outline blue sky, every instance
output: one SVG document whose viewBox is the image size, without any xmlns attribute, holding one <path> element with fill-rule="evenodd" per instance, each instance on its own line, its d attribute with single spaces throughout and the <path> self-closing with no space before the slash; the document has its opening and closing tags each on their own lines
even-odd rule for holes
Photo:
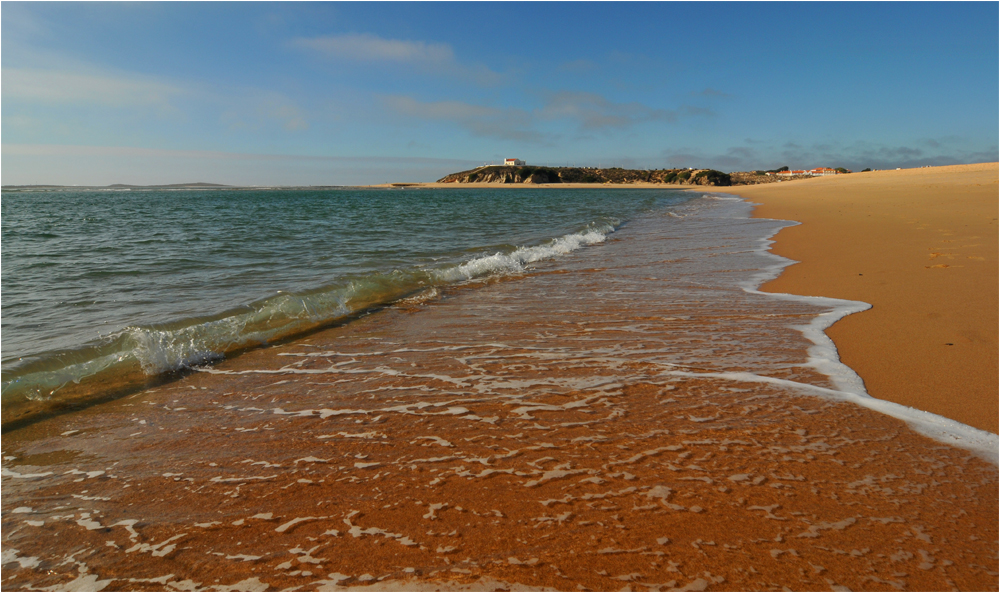
<svg viewBox="0 0 1000 593">
<path fill-rule="evenodd" d="M 726 171 L 766 168 L 831 166 L 889 168 L 998 160 L 998 3 L 256 3 L 4 3 L 0 7 L 2 34 L 2 183 L 143 184 L 201 181 L 235 184 L 353 184 L 432 180 L 454 171 L 514 156 L 535 164 L 643 167 L 711 167 Z"/>
</svg>

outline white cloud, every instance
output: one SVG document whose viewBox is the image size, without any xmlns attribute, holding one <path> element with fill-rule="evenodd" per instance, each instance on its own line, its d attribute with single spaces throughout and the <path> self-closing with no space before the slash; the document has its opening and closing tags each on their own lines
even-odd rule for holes
<svg viewBox="0 0 1000 593">
<path fill-rule="evenodd" d="M 291 41 L 294 46 L 309 49 L 331 58 L 368 61 L 383 61 L 405 63 L 436 64 L 447 64 L 454 61 L 454 53 L 447 44 L 387 39 L 368 34 L 347 34 L 336 36 L 327 36 L 312 38 L 298 38 Z"/>
<path fill-rule="evenodd" d="M 390 96 L 382 98 L 383 103 L 389 110 L 401 115 L 426 120 L 449 121 L 461 126 L 476 136 L 485 136 L 526 142 L 543 143 L 547 140 L 546 135 L 532 129 L 533 117 L 529 112 L 513 108 L 502 109 L 471 104 L 458 101 L 421 102 L 406 96 Z"/>
<path fill-rule="evenodd" d="M 683 106 L 675 110 L 653 108 L 637 102 L 615 103 L 598 94 L 585 92 L 562 91 L 550 94 L 547 98 L 545 107 L 539 111 L 539 117 L 546 119 L 554 119 L 569 118 L 577 121 L 582 130 L 595 130 L 611 128 L 623 128 L 647 121 L 658 121 L 675 122 L 682 116 L 705 115 L 712 115 L 710 110 L 688 106 Z"/>
<path fill-rule="evenodd" d="M 546 144 L 551 143 L 555 136 L 538 131 L 538 124 L 558 120 L 568 120 L 582 132 L 623 129 L 649 121 L 675 122 L 682 117 L 712 114 L 707 110 L 686 105 L 674 110 L 657 109 L 638 103 L 615 103 L 600 95 L 592 93 L 563 91 L 547 95 L 543 107 L 531 110 L 492 107 L 457 101 L 422 102 L 407 96 L 391 96 L 382 98 L 383 105 L 396 114 L 423 120 L 449 121 L 458 124 L 475 135 Z"/>
<path fill-rule="evenodd" d="M 481 64 L 464 64 L 459 61 L 450 45 L 442 43 L 429 43 L 418 41 L 388 39 L 369 34 L 345 34 L 307 38 L 296 38 L 291 41 L 292 46 L 307 50 L 328 59 L 358 62 L 403 65 L 417 68 L 420 72 L 461 78 L 487 87 L 503 82 L 506 77 Z"/>
<path fill-rule="evenodd" d="M 82 73 L 59 70 L 20 68 L 2 68 L 2 97 L 7 109 L 3 123 L 23 127 L 30 123 L 37 125 L 44 120 L 16 112 L 22 105 L 75 106 L 90 106 L 109 107 L 117 110 L 128 109 L 146 110 L 159 115 L 177 115 L 192 102 L 218 109 L 220 122 L 231 130 L 259 130 L 274 124 L 288 131 L 301 131 L 309 128 L 306 113 L 295 101 L 283 94 L 254 88 L 214 87 L 196 83 L 174 84 L 127 74 L 115 75 L 101 73 L 91 65 Z M 63 112 L 59 112 L 56 118 L 65 125 L 68 120 Z M 190 100 L 188 105 L 178 103 L 181 99 Z"/>
<path fill-rule="evenodd" d="M 2 95 L 4 100 L 21 100 L 48 103 L 87 103 L 115 107 L 138 106 L 171 109 L 171 99 L 186 92 L 179 87 L 157 81 L 97 74 L 89 74 L 52 70 L 9 68 L 2 68 Z"/>
<path fill-rule="evenodd" d="M 410 97 L 404 96 L 390 96 L 383 99 L 384 103 L 394 111 L 398 113 L 423 119 L 433 119 L 458 121 L 479 118 L 501 117 L 505 114 L 504 110 L 456 101 L 420 102 Z"/>
<path fill-rule="evenodd" d="M 35 13 L 35 8 L 32 3 L 24 2 L 10 2 L 2 4 L 2 30 L 4 41 L 4 52 L 13 50 L 10 55 L 18 54 L 22 47 L 22 43 L 29 42 L 49 41 L 53 38 L 54 34 L 50 25 Z"/>
<path fill-rule="evenodd" d="M 706 87 L 706 88 L 699 92 L 692 92 L 691 94 L 694 96 L 704 97 L 727 98 L 732 98 L 733 95 L 710 87 Z"/>
<path fill-rule="evenodd" d="M 218 101 L 229 106 L 220 115 L 220 122 L 231 131 L 244 130 L 257 131 L 275 122 L 287 131 L 298 131 L 307 130 L 309 126 L 305 113 L 294 101 L 278 93 L 256 93 L 249 90 L 247 95 L 238 99 L 228 96 L 223 98 Z"/>
</svg>

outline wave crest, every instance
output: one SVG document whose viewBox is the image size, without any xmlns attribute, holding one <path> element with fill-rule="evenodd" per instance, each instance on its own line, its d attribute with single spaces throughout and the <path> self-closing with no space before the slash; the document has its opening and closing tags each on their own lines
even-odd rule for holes
<svg viewBox="0 0 1000 593">
<path fill-rule="evenodd" d="M 216 361 L 234 353 L 321 328 L 373 307 L 383 306 L 417 294 L 436 294 L 434 287 L 491 276 L 522 272 L 528 264 L 568 254 L 583 247 L 603 242 L 615 230 L 618 220 L 592 224 L 579 232 L 561 236 L 538 245 L 513 248 L 508 252 L 498 252 L 440 268 L 399 270 L 343 279 L 336 284 L 298 293 L 284 292 L 210 318 L 189 318 L 172 323 L 148 327 L 127 327 L 109 336 L 100 344 L 90 345 L 74 351 L 44 356 L 4 373 L 2 388 L 5 424 L 10 410 L 28 402 L 57 402 L 99 397 L 107 393 L 137 385 L 151 377 Z"/>
</svg>

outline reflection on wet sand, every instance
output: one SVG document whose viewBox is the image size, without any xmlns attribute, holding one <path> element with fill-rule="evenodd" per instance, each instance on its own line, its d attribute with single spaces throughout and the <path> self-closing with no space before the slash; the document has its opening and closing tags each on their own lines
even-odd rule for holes
<svg viewBox="0 0 1000 593">
<path fill-rule="evenodd" d="M 3 437 L 3 588 L 232 590 L 372 588 L 617 590 L 796 589 L 995 589 L 997 585 L 997 467 L 968 452 L 920 436 L 896 419 L 820 394 L 833 386 L 810 365 L 799 326 L 820 309 L 738 290 L 733 282 L 762 266 L 745 237 L 665 228 L 661 219 L 621 231 L 619 239 L 575 257 L 541 266 L 528 276 L 427 295 L 310 338 L 248 354 L 117 402 L 35 424 Z M 713 238 L 698 244 L 685 232 Z"/>
</svg>

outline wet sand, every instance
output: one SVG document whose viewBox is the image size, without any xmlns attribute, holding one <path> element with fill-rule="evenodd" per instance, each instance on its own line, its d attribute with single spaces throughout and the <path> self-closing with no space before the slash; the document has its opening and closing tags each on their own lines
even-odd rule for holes
<svg viewBox="0 0 1000 593">
<path fill-rule="evenodd" d="M 730 221 L 706 221 L 687 238 L 662 232 L 674 219 L 667 216 L 620 230 L 608 243 L 536 267 L 525 275 L 432 293 L 295 342 L 251 352 L 122 400 L 47 420 L 3 435 L 3 588 L 174 590 L 382 589 L 731 590 L 792 589 L 917 590 L 992 590 L 998 588 L 997 467 L 971 453 L 915 434 L 903 422 L 838 399 L 830 380 L 811 367 L 799 326 L 822 308 L 743 291 L 733 284 L 761 264 Z M 716 243 L 693 243 L 691 237 L 713 237 Z"/>
<path fill-rule="evenodd" d="M 761 203 L 754 216 L 800 221 L 802 225 L 781 230 L 772 251 L 803 263 L 789 267 L 779 278 L 765 285 L 762 290 L 857 300 L 873 304 L 872 310 L 846 317 L 828 330 L 845 363 L 859 373 L 872 396 L 929 411 L 993 433 L 998 433 L 998 163 L 859 173 L 760 186 L 726 188 L 730 192 Z"/>
</svg>

